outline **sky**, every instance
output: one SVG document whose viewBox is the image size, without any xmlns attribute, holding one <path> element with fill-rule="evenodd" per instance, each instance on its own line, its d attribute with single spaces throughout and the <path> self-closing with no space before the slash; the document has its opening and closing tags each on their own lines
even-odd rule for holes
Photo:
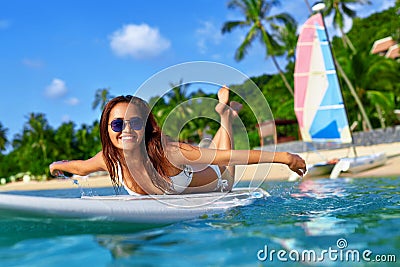
<svg viewBox="0 0 400 267">
<path fill-rule="evenodd" d="M 199 61 L 209 61 L 228 66 L 249 77 L 277 73 L 270 59 L 266 59 L 264 49 L 257 43 L 252 46 L 243 60 L 239 62 L 234 60 L 235 49 L 242 43 L 245 31 L 236 30 L 228 34 L 221 34 L 221 29 L 224 22 L 243 18 L 237 10 L 228 9 L 226 0 L 199 0 L 195 1 L 163 0 L 146 1 L 124 0 L 59 0 L 55 1 L 39 0 L 0 0 L 0 104 L 0 122 L 7 130 L 7 138 L 11 141 L 16 133 L 21 133 L 30 113 L 44 113 L 50 125 L 56 129 L 63 122 L 73 121 L 79 127 L 82 123 L 91 124 L 100 117 L 100 109 L 93 110 L 92 105 L 96 90 L 100 88 L 108 88 L 112 96 L 134 94 L 144 83 L 165 69 L 188 62 Z M 300 26 L 310 16 L 303 0 L 280 1 L 285 4 L 271 10 L 271 14 L 286 12 L 292 15 Z M 372 0 L 372 5 L 353 6 L 358 16 L 364 17 L 395 5 L 395 0 Z M 164 89 L 148 88 L 137 94 L 147 100 L 151 97 L 165 93 Z M 171 76 L 171 83 L 178 83 L 180 78 Z M 328 27 L 331 37 L 337 33 L 332 27 Z M 351 28 L 351 23 L 347 22 L 347 29 Z M 329 18 L 325 18 L 329 26 Z"/>
</svg>

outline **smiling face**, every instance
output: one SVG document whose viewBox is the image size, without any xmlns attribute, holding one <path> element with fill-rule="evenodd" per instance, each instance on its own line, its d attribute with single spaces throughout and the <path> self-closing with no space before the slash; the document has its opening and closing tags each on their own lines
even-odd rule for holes
<svg viewBox="0 0 400 267">
<path fill-rule="evenodd" d="M 139 109 L 134 105 L 127 103 L 119 103 L 114 106 L 110 112 L 109 116 L 108 125 L 108 133 L 111 141 L 114 146 L 120 149 L 131 150 L 138 148 L 140 148 L 140 143 L 142 142 L 144 134 L 144 125 L 142 125 L 141 129 L 137 130 L 132 128 L 138 128 L 140 127 L 131 127 L 129 121 L 133 118 L 140 118 L 144 119 Z M 113 121 L 117 119 L 122 119 L 124 122 L 122 132 L 116 132 L 112 129 L 111 124 L 112 120 Z"/>
</svg>

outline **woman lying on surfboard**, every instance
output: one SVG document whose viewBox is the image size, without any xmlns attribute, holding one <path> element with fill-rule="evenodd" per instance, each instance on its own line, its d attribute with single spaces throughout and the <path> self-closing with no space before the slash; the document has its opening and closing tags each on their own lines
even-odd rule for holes
<svg viewBox="0 0 400 267">
<path fill-rule="evenodd" d="M 142 99 L 132 96 L 120 96 L 108 101 L 102 113 L 100 123 L 100 131 L 102 146 L 102 150 L 92 158 L 85 160 L 57 161 L 50 165 L 50 173 L 56 176 L 66 172 L 84 176 L 97 171 L 108 171 L 114 187 L 118 189 L 123 186 L 129 194 L 169 194 L 192 193 L 219 191 L 230 191 L 234 183 L 234 165 L 242 164 L 270 163 L 270 162 L 286 164 L 291 170 L 302 176 L 306 171 L 305 161 L 297 155 L 286 152 L 269 152 L 257 150 L 234 150 L 232 142 L 232 120 L 238 116 L 238 112 L 241 108 L 241 104 L 234 102 L 229 103 L 229 91 L 228 87 L 221 87 L 218 93 L 219 102 L 215 108 L 221 119 L 220 127 L 212 141 L 210 148 L 203 148 L 170 140 L 162 132 L 149 108 L 148 104 Z"/>
</svg>

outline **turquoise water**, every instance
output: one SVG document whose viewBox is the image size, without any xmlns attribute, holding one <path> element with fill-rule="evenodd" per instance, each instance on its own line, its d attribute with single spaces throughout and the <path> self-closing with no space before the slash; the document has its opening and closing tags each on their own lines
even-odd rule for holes
<svg viewBox="0 0 400 267">
<path fill-rule="evenodd" d="M 270 193 L 271 197 L 259 200 L 251 206 L 236 208 L 222 215 L 210 218 L 182 222 L 169 225 L 149 226 L 97 221 L 38 218 L 29 218 L 2 212 L 0 216 L 0 266 L 267 266 L 284 265 L 341 266 L 380 266 L 395 265 L 394 260 L 400 262 L 400 176 L 399 178 L 337 179 L 306 180 L 299 182 L 266 182 L 261 186 Z M 17 192 L 21 194 L 66 197 L 80 197 L 80 189 L 30 192 Z M 92 189 L 97 194 L 113 194 L 113 188 Z M 392 261 L 383 263 L 375 260 Z"/>
</svg>

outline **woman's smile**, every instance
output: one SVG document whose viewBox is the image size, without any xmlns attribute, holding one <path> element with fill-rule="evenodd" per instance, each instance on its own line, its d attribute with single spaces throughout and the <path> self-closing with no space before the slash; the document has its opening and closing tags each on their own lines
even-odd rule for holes
<svg viewBox="0 0 400 267">
<path fill-rule="evenodd" d="M 119 137 L 122 141 L 124 143 L 132 143 L 137 141 L 137 137 L 136 135 L 128 134 L 124 134 Z"/>
</svg>

